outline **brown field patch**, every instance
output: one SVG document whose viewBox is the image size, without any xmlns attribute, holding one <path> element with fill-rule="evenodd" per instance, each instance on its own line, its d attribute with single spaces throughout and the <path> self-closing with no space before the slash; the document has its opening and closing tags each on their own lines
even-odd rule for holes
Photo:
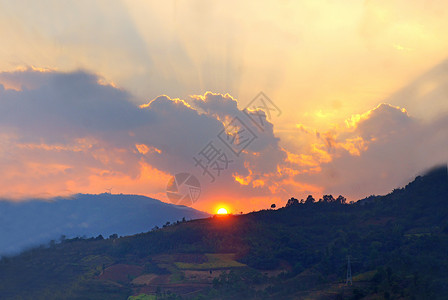
<svg viewBox="0 0 448 300">
<path fill-rule="evenodd" d="M 148 285 L 158 277 L 158 275 L 154 274 L 143 274 L 132 280 L 132 284 L 137 285 Z"/>
<path fill-rule="evenodd" d="M 210 271 L 190 270 L 185 270 L 184 272 L 185 280 L 187 281 L 205 283 L 212 283 L 213 279 L 219 277 L 222 273 L 228 271 L 226 270 L 213 270 L 211 274 Z"/>
<path fill-rule="evenodd" d="M 143 267 L 135 265 L 121 264 L 117 264 L 109 267 L 105 269 L 99 277 L 100 280 L 108 280 L 123 283 L 127 283 L 143 273 Z"/>
</svg>

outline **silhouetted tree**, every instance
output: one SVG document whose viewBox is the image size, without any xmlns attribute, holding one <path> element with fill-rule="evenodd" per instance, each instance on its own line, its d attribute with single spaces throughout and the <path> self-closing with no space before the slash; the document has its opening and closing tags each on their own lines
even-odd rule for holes
<svg viewBox="0 0 448 300">
<path fill-rule="evenodd" d="M 275 209 L 276 208 L 276 204 L 271 204 L 271 209 Z"/>
<path fill-rule="evenodd" d="M 307 199 L 305 201 L 306 204 L 310 204 L 315 202 L 315 200 L 312 195 L 308 195 Z"/>
<path fill-rule="evenodd" d="M 293 205 L 298 205 L 299 203 L 297 199 L 293 197 L 291 197 L 287 202 L 286 207 L 295 206 Z"/>
<path fill-rule="evenodd" d="M 328 203 L 330 203 L 335 202 L 335 201 L 334 197 L 330 194 L 331 195 L 323 195 L 323 202 Z"/>
<path fill-rule="evenodd" d="M 340 194 L 336 200 L 336 203 L 342 204 L 346 204 L 346 198 L 341 195 Z"/>
</svg>

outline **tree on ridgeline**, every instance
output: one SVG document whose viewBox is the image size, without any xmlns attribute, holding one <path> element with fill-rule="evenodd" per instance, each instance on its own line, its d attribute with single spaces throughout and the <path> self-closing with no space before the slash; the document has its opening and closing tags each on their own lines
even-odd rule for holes
<svg viewBox="0 0 448 300">
<path fill-rule="evenodd" d="M 315 202 L 315 200 L 312 195 L 308 195 L 308 196 L 305 201 L 305 204 L 311 204 Z"/>
<path fill-rule="evenodd" d="M 294 206 L 299 204 L 299 202 L 296 198 L 292 197 L 287 201 L 286 207 Z"/>
<path fill-rule="evenodd" d="M 323 195 L 323 202 L 327 203 L 331 203 L 335 202 L 335 201 L 334 197 L 330 194 L 331 195 Z"/>
<path fill-rule="evenodd" d="M 346 204 L 346 198 L 341 195 L 340 194 L 336 200 L 336 203 L 341 204 Z"/>
</svg>

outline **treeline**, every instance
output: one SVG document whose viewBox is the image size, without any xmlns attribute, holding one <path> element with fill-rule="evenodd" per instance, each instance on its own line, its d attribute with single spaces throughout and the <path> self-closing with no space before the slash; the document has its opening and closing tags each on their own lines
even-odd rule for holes
<svg viewBox="0 0 448 300">
<path fill-rule="evenodd" d="M 293 197 L 287 200 L 286 207 L 288 207 L 301 204 L 305 204 L 307 205 L 315 203 L 326 203 L 343 204 L 347 204 L 347 202 L 346 198 L 341 195 L 340 195 L 336 198 L 334 198 L 332 194 L 328 195 L 324 195 L 316 202 L 315 198 L 311 195 L 308 195 L 306 199 L 301 199 L 300 201 L 297 199 Z"/>
</svg>

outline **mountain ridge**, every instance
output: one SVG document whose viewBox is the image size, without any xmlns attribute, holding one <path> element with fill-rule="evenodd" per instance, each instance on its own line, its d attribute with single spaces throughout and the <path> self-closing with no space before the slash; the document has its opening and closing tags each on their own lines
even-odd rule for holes
<svg viewBox="0 0 448 300">
<path fill-rule="evenodd" d="M 155 226 L 161 226 L 168 222 L 173 222 L 184 218 L 189 219 L 206 217 L 210 215 L 188 207 L 166 203 L 159 200 L 140 195 L 116 194 L 103 193 L 101 194 L 75 194 L 69 197 L 56 197 L 48 199 L 29 199 L 18 202 L 14 202 L 4 199 L 0 199 L 0 237 L 0 255 L 16 253 L 27 248 L 58 239 L 63 235 L 69 238 L 80 236 L 94 237 L 100 235 L 108 236 L 113 233 L 122 236 L 148 231 Z"/>
</svg>

